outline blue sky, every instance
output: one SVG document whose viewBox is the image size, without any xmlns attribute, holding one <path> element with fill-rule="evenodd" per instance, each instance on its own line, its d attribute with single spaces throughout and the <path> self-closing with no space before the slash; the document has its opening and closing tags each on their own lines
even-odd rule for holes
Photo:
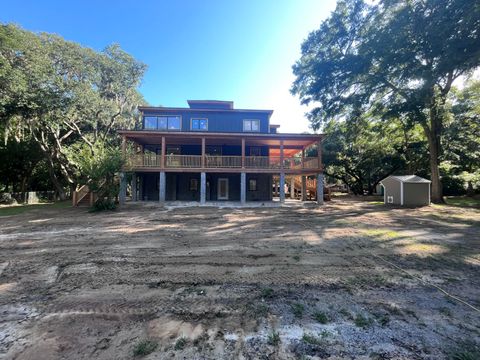
<svg viewBox="0 0 480 360">
<path fill-rule="evenodd" d="M 65 38 L 99 50 L 111 43 L 119 43 L 123 49 L 149 66 L 140 90 L 151 105 L 174 106 L 187 106 L 186 99 L 234 100 L 236 108 L 250 108 L 273 109 L 272 123 L 280 123 L 282 132 L 301 132 L 309 130 L 304 114 L 308 109 L 288 92 L 294 78 L 291 67 L 300 55 L 300 45 L 310 31 L 315 30 L 334 8 L 336 0 L 266 0 L 140 1 L 90 1 L 43 1 L 23 0 L 3 2 L 0 14 L 0 22 L 13 22 L 29 30 L 57 33 Z"/>
</svg>

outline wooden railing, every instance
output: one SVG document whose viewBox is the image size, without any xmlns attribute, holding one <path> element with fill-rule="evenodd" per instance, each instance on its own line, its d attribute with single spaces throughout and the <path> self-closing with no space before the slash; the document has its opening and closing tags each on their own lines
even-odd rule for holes
<svg viewBox="0 0 480 360">
<path fill-rule="evenodd" d="M 319 169 L 319 159 L 315 157 L 311 158 L 305 158 L 303 164 L 301 157 L 287 157 L 283 158 L 283 167 L 281 157 L 277 156 L 246 156 L 244 166 L 248 169 L 284 169 L 288 170 L 299 169 Z M 202 168 L 202 155 L 165 155 L 164 168 Z M 161 155 L 145 153 L 147 154 L 138 154 L 130 156 L 127 160 L 127 167 L 132 169 L 137 168 L 162 168 Z M 205 168 L 242 168 L 242 156 L 228 156 L 206 155 L 204 165 Z"/>
<path fill-rule="evenodd" d="M 80 201 L 90 192 L 88 185 L 83 185 L 80 189 L 73 192 L 72 197 L 72 204 L 73 206 L 77 206 Z"/>
</svg>

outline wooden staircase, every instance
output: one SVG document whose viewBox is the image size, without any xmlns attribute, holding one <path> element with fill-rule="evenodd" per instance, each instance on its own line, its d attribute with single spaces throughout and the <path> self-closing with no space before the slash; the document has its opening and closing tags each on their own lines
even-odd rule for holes
<svg viewBox="0 0 480 360">
<path fill-rule="evenodd" d="M 306 184 L 307 200 L 314 200 L 316 199 L 317 187 L 317 183 L 316 179 L 311 179 L 307 178 L 306 180 Z M 295 176 L 294 181 L 295 191 L 296 195 L 295 195 L 297 199 L 301 199 L 302 196 L 301 191 L 302 187 L 302 183 L 301 176 Z M 324 200 L 326 201 L 330 201 L 331 199 L 330 189 L 324 186 Z"/>
<path fill-rule="evenodd" d="M 92 192 L 90 190 L 88 186 L 89 185 L 83 185 L 81 188 L 73 192 L 72 201 L 72 206 L 85 206 L 92 207 L 96 199 L 96 195 Z"/>
</svg>

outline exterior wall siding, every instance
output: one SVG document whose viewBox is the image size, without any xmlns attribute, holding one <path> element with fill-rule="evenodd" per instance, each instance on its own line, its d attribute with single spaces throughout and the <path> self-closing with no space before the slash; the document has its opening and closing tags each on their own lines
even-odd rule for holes
<svg viewBox="0 0 480 360">
<path fill-rule="evenodd" d="M 393 203 L 390 203 L 390 205 L 401 205 L 401 191 L 400 186 L 401 186 L 400 182 L 395 180 L 391 178 L 386 178 L 388 179 L 383 180 L 384 190 L 385 203 L 388 204 L 388 196 L 393 196 Z"/>
<path fill-rule="evenodd" d="M 217 110 L 219 111 L 201 111 L 203 110 L 185 111 L 181 110 L 177 111 L 164 111 L 158 110 L 154 111 L 144 111 L 143 116 L 168 116 L 181 115 L 181 131 L 188 132 L 199 132 L 191 129 L 191 118 L 208 118 L 208 132 L 228 132 L 243 133 L 243 119 L 258 119 L 260 123 L 260 128 L 259 133 L 269 133 L 269 113 L 265 112 L 254 112 L 228 111 Z M 144 122 L 142 119 L 142 129 L 144 129 Z"/>
<path fill-rule="evenodd" d="M 429 190 L 430 184 L 428 183 L 404 183 L 404 205 L 409 206 L 422 206 L 430 204 L 429 194 Z"/>
</svg>

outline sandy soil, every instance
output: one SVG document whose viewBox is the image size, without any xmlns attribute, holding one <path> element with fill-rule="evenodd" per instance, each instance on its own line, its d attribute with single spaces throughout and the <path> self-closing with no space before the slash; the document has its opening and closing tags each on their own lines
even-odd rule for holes
<svg viewBox="0 0 480 360">
<path fill-rule="evenodd" d="M 480 337 L 480 295 L 480 210 L 435 206 L 419 209 L 389 209 L 379 204 L 354 201 L 334 201 L 321 208 L 303 207 L 240 209 L 191 208 L 165 209 L 155 204 L 131 204 L 113 213 L 90 214 L 84 209 L 40 209 L 0 219 L 0 359 L 129 359 L 142 357 L 148 359 L 304 359 L 319 358 L 342 359 L 444 359 L 459 351 L 474 351 Z M 441 289 L 459 299 L 448 297 Z"/>
</svg>

